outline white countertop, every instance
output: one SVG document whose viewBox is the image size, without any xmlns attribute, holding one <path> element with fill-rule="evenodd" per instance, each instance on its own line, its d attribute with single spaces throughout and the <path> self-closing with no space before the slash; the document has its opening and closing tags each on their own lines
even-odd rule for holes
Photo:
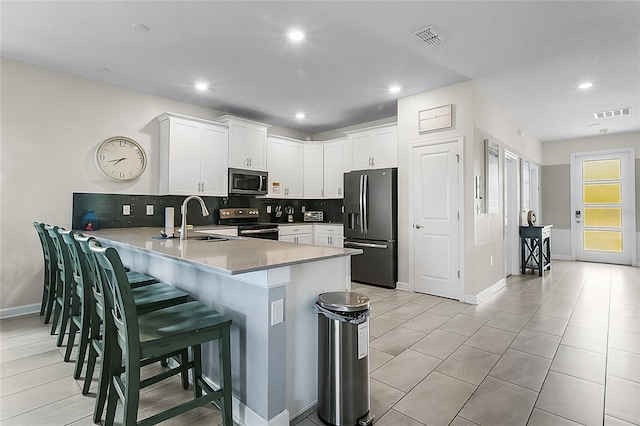
<svg viewBox="0 0 640 426">
<path fill-rule="evenodd" d="M 148 252 L 152 254 L 192 263 L 196 266 L 214 270 L 220 273 L 233 275 L 333 258 L 361 254 L 360 250 L 298 244 L 251 238 L 236 238 L 225 241 L 204 241 L 192 238 L 203 235 L 195 232 L 210 229 L 215 227 L 196 227 L 190 234 L 191 238 L 187 240 L 171 239 L 151 239 L 160 236 L 157 228 L 120 228 L 108 229 L 86 233 L 100 239 L 107 240 L 117 247 L 121 245 L 131 249 Z"/>
</svg>

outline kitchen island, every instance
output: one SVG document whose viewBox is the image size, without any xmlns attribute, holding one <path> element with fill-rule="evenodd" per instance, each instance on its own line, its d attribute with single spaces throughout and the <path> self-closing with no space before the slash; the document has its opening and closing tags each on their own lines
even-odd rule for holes
<svg viewBox="0 0 640 426">
<path fill-rule="evenodd" d="M 268 240 L 231 237 L 202 241 L 202 234 L 193 231 L 191 239 L 156 239 L 157 230 L 151 228 L 104 229 L 92 233 L 103 245 L 116 247 L 126 265 L 171 284 L 188 293 L 194 298 L 229 316 L 233 320 L 231 335 L 233 406 L 234 421 L 242 425 L 288 425 L 290 420 L 314 406 L 317 400 L 317 319 L 312 307 L 320 292 L 343 291 L 350 289 L 350 256 L 362 253 L 356 250 L 287 243 Z M 203 371 L 207 379 L 217 385 L 217 343 L 203 345 Z M 284 309 L 277 308 L 282 301 Z"/>
</svg>

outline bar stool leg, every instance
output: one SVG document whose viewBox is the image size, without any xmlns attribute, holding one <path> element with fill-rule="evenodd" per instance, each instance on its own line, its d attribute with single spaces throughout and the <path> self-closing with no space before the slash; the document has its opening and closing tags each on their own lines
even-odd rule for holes
<svg viewBox="0 0 640 426">
<path fill-rule="evenodd" d="M 138 353 L 134 354 L 129 350 L 125 357 L 126 358 L 125 365 L 124 384 L 125 388 L 124 393 L 124 418 L 123 425 L 137 425 L 137 413 L 139 405 L 140 383 L 140 357 Z M 112 392 L 116 393 L 113 389 Z"/>
<path fill-rule="evenodd" d="M 221 372 L 220 385 L 223 390 L 223 394 L 221 407 L 223 422 L 224 426 L 233 426 L 232 409 L 232 392 L 231 369 L 231 357 L 230 334 L 230 327 L 226 327 L 221 330 L 221 338 L 219 341 L 219 369 Z"/>
</svg>

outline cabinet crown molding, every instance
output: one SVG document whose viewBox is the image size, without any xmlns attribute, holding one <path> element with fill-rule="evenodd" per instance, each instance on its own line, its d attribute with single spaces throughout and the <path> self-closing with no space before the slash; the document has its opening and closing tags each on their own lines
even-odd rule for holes
<svg viewBox="0 0 640 426">
<path fill-rule="evenodd" d="M 394 123 L 389 123 L 373 126 L 358 129 L 342 132 L 346 135 L 370 131 L 378 129 L 388 128 L 397 126 L 397 122 L 392 122 Z"/>
<path fill-rule="evenodd" d="M 236 124 L 245 124 L 249 123 L 250 124 L 264 127 L 266 129 L 272 127 L 271 125 L 244 118 L 226 114 L 215 119 L 215 121 L 226 124 L 230 122 Z"/>
<path fill-rule="evenodd" d="M 216 126 L 228 128 L 228 125 L 212 120 L 204 119 L 170 112 L 166 112 L 158 116 L 157 120 L 161 122 L 171 118 L 175 118 L 179 119 L 188 120 L 193 122 L 197 122 Z"/>
</svg>

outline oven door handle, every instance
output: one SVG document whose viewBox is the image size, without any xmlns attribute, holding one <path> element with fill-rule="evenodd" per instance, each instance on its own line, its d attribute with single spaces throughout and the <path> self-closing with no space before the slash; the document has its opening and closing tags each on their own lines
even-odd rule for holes
<svg viewBox="0 0 640 426">
<path fill-rule="evenodd" d="M 359 248 L 372 248 L 387 249 L 389 245 L 381 244 L 370 243 L 348 242 L 344 242 L 344 247 L 346 248 L 350 247 Z"/>
<path fill-rule="evenodd" d="M 279 229 L 275 228 L 277 229 L 267 229 L 249 230 L 245 230 L 239 231 L 239 235 L 248 234 L 260 234 L 273 233 L 277 233 Z"/>
</svg>

